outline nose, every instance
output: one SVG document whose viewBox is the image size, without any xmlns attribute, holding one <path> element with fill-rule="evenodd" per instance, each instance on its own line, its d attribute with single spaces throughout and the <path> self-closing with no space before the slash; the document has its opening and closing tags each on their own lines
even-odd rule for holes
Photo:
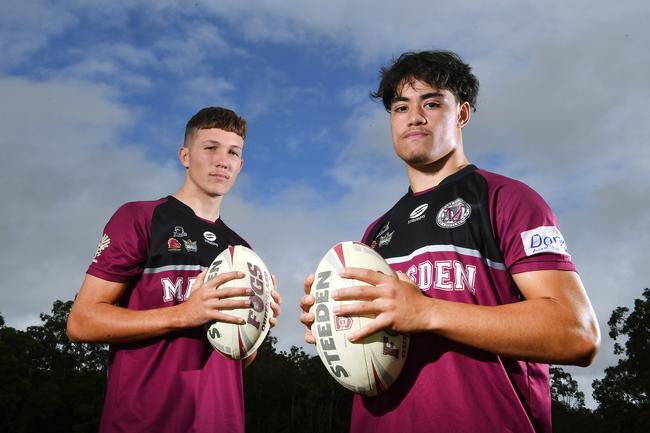
<svg viewBox="0 0 650 433">
<path fill-rule="evenodd" d="M 212 162 L 215 167 L 220 168 L 229 169 L 230 162 L 228 158 L 228 155 L 224 152 L 219 152 L 215 154 Z"/>
<path fill-rule="evenodd" d="M 411 126 L 415 126 L 419 125 L 426 124 L 426 118 L 423 113 L 421 108 L 417 107 L 409 111 L 408 125 Z"/>
</svg>

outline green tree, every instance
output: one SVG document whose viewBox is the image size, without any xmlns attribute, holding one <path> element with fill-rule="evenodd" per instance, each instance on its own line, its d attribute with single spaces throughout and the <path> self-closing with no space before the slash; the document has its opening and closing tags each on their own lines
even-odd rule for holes
<svg viewBox="0 0 650 433">
<path fill-rule="evenodd" d="M 552 405 L 553 431 L 556 433 L 573 433 L 586 432 L 590 433 L 605 432 L 608 430 L 602 428 L 602 422 L 599 416 L 585 406 L 585 397 L 583 392 L 579 390 L 577 383 L 568 372 L 557 366 L 550 366 L 550 378 Z"/>
<path fill-rule="evenodd" d="M 96 432 L 103 399 L 105 379 L 106 346 L 69 343 L 65 330 L 67 318 L 72 302 L 55 301 L 53 305 L 52 314 L 40 314 L 42 325 L 30 327 L 23 331 L 4 326 L 4 319 L 0 328 L 0 431 L 23 432 Z"/>
<path fill-rule="evenodd" d="M 289 351 L 276 352 L 277 337 L 269 336 L 258 350 L 257 358 L 244 372 L 246 416 L 246 429 L 247 433 L 270 432 L 309 432 L 314 433 L 347 432 L 349 428 L 352 394 L 336 382 L 328 373 L 318 356 L 309 356 L 300 348 L 293 345 Z"/>
<path fill-rule="evenodd" d="M 614 353 L 622 356 L 619 360 L 617 365 L 606 368 L 604 379 L 593 381 L 594 397 L 599 403 L 598 412 L 612 427 L 612 431 L 626 432 L 650 432 L 650 289 L 646 288 L 643 292 L 641 299 L 635 299 L 634 308 L 631 313 L 627 307 L 618 307 L 613 311 L 608 323 L 610 330 L 608 335 L 615 340 Z"/>
</svg>

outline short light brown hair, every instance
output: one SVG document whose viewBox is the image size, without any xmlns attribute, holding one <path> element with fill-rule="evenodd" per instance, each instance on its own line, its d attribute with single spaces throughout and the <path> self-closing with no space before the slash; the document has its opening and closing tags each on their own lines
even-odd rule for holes
<svg viewBox="0 0 650 433">
<path fill-rule="evenodd" d="M 246 131 L 247 127 L 246 120 L 233 111 L 222 107 L 206 107 L 197 112 L 187 123 L 184 138 L 184 146 L 188 145 L 196 131 L 200 129 L 208 129 L 217 128 L 228 132 L 232 132 L 240 136 L 244 139 L 246 138 Z"/>
</svg>

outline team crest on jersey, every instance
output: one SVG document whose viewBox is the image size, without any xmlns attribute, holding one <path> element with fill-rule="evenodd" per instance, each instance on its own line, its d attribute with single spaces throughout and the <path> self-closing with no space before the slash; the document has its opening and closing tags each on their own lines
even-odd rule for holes
<svg viewBox="0 0 650 433">
<path fill-rule="evenodd" d="M 464 224 L 471 214 L 471 206 L 461 198 L 459 198 L 444 205 L 439 211 L 436 218 L 437 225 L 442 228 L 455 228 Z"/>
<path fill-rule="evenodd" d="M 392 231 L 386 233 L 379 237 L 379 241 L 378 246 L 381 247 L 389 244 L 392 239 L 393 235 L 396 231 Z"/>
<path fill-rule="evenodd" d="M 380 236 L 389 230 L 390 222 L 389 220 L 381 229 L 378 233 L 376 237 L 378 237 Z"/>
<path fill-rule="evenodd" d="M 99 243 L 94 256 L 94 260 L 96 263 L 96 258 L 100 256 L 103 251 L 104 250 L 109 246 L 110 242 L 110 238 L 105 232 L 99 242 Z"/>
<path fill-rule="evenodd" d="M 407 223 L 408 224 L 419 221 L 425 218 L 425 213 L 428 207 L 428 203 L 427 203 L 420 205 L 413 210 L 409 216 L 409 219 Z"/>
<path fill-rule="evenodd" d="M 181 238 L 187 236 L 187 234 L 182 226 L 175 226 L 173 234 L 173 237 Z"/>
<path fill-rule="evenodd" d="M 186 251 L 191 252 L 197 252 L 197 243 L 198 242 L 187 239 L 188 240 L 183 239 L 183 243 L 185 246 Z"/>
<path fill-rule="evenodd" d="M 168 251 L 177 252 L 177 251 L 181 251 L 182 247 L 180 242 L 175 238 L 171 237 L 173 238 L 168 239 L 167 243 L 168 247 Z"/>
</svg>

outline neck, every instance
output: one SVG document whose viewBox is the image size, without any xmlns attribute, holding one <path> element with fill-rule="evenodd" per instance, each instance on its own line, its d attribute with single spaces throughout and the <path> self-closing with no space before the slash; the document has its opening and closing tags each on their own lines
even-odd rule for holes
<svg viewBox="0 0 650 433">
<path fill-rule="evenodd" d="M 196 191 L 186 183 L 173 195 L 177 199 L 191 208 L 198 217 L 211 221 L 214 221 L 220 217 L 220 206 L 224 196 L 210 196 L 198 191 Z"/>
<path fill-rule="evenodd" d="M 453 152 L 440 159 L 430 164 L 414 166 L 407 164 L 407 173 L 412 191 L 416 193 L 430 189 L 438 185 L 447 177 L 457 172 L 468 165 L 469 163 L 463 152 Z"/>
</svg>

